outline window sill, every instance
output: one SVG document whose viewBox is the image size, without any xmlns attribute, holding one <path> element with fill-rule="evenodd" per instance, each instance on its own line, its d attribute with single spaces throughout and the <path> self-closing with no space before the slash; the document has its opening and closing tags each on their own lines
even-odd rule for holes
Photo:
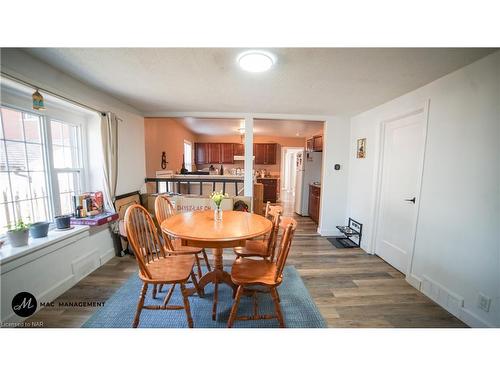
<svg viewBox="0 0 500 375">
<path fill-rule="evenodd" d="M 83 225 L 76 225 L 71 229 L 66 231 L 50 230 L 47 237 L 34 239 L 30 237 L 28 245 L 19 247 L 13 247 L 8 243 L 3 245 L 0 249 L 0 265 L 3 265 L 19 258 L 21 258 L 43 249 L 49 246 L 70 238 L 79 234 L 84 233 L 89 231 L 89 226 Z"/>
</svg>

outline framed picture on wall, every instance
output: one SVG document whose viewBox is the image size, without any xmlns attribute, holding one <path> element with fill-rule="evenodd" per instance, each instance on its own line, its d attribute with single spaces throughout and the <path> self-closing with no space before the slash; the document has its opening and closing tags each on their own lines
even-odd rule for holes
<svg viewBox="0 0 500 375">
<path fill-rule="evenodd" d="M 366 138 L 362 138 L 357 140 L 357 158 L 365 158 L 366 154 Z"/>
</svg>

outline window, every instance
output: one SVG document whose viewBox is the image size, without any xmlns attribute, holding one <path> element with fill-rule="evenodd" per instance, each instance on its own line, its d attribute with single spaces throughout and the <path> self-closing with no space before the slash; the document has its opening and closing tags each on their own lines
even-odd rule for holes
<svg viewBox="0 0 500 375">
<path fill-rule="evenodd" d="M 190 172 L 192 171 L 192 146 L 191 142 L 185 140 L 184 143 L 184 157 L 185 165 L 186 169 Z"/>
<path fill-rule="evenodd" d="M 81 137 L 81 125 L 67 123 L 53 119 L 48 116 L 10 108 L 2 105 L 0 109 L 0 235 L 4 234 L 9 226 L 21 219 L 28 222 L 51 220 L 53 216 L 72 212 L 71 196 L 81 192 L 83 172 Z"/>
<path fill-rule="evenodd" d="M 79 144 L 81 139 L 79 126 L 61 122 L 60 121 L 50 120 L 50 136 L 52 148 L 53 169 L 54 173 L 53 178 L 55 179 L 54 184 L 57 196 L 54 202 L 55 206 L 55 212 L 62 214 L 67 214 L 73 212 L 72 196 L 81 193 L 82 165 L 81 147 Z"/>
</svg>

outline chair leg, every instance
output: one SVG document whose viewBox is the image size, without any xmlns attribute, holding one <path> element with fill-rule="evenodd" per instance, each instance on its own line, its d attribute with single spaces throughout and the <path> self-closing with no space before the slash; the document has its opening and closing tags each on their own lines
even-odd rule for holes
<svg viewBox="0 0 500 375">
<path fill-rule="evenodd" d="M 202 254 L 207 267 L 207 271 L 210 272 L 211 272 L 211 268 L 208 258 L 207 254 L 204 248 L 202 251 Z"/>
<path fill-rule="evenodd" d="M 277 288 L 275 288 L 276 293 L 278 302 L 280 303 L 281 301 L 279 293 Z"/>
<path fill-rule="evenodd" d="M 158 293 L 162 293 L 162 291 L 164 284 L 159 284 Z"/>
<path fill-rule="evenodd" d="M 157 286 L 155 283 L 153 286 L 152 294 L 152 298 L 155 299 L 156 299 L 157 293 Z"/>
<path fill-rule="evenodd" d="M 173 283 L 175 284 L 172 284 L 166 296 L 165 297 L 163 304 L 164 306 L 168 306 L 167 305 L 172 295 L 177 284 Z"/>
<path fill-rule="evenodd" d="M 284 328 L 285 326 L 283 317 L 280 306 L 279 297 L 275 287 L 274 287 L 270 289 L 270 291 L 275 307 L 276 314 L 279 322 L 280 328 Z"/>
<path fill-rule="evenodd" d="M 182 284 L 180 284 L 181 291 L 183 298 L 184 303 L 184 307 L 186 312 L 187 319 L 189 328 L 193 328 L 193 320 L 191 315 L 190 306 L 188 298 L 188 294 L 186 290 L 185 285 L 183 282 Z"/>
<path fill-rule="evenodd" d="M 214 286 L 214 290 L 213 307 L 212 316 L 212 320 L 216 320 L 217 311 L 218 293 L 218 280 L 215 280 Z"/>
<path fill-rule="evenodd" d="M 144 302 L 147 291 L 148 285 L 147 283 L 143 283 L 142 289 L 141 290 L 136 312 L 134 319 L 133 326 L 133 328 L 137 328 L 138 325 L 141 312 L 144 305 Z"/>
<path fill-rule="evenodd" d="M 199 254 L 195 254 L 196 263 L 197 265 L 198 277 L 201 278 L 202 276 L 202 274 L 200 262 L 198 255 Z"/>
<path fill-rule="evenodd" d="M 228 328 L 232 328 L 232 327 L 237 315 L 237 312 L 240 301 L 241 296 L 243 293 L 243 286 L 239 286 L 237 290 L 235 300 L 234 300 L 227 326 Z"/>
<path fill-rule="evenodd" d="M 200 287 L 197 281 L 196 275 L 195 275 L 194 271 L 191 271 L 191 278 L 195 289 L 199 297 L 204 297 L 204 290 L 201 288 Z"/>
</svg>

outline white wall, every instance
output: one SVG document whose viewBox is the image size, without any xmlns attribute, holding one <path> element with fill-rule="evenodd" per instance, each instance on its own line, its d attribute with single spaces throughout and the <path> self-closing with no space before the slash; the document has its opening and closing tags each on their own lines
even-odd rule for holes
<svg viewBox="0 0 500 375">
<path fill-rule="evenodd" d="M 118 148 L 119 161 L 118 166 L 118 181 L 117 194 L 120 194 L 140 189 L 144 182 L 145 172 L 144 127 L 144 118 L 140 112 L 108 95 L 81 82 L 50 66 L 19 49 L 3 49 L 1 51 L 1 69 L 5 72 L 64 96 L 104 111 L 114 112 L 124 121 L 119 123 Z M 96 155 L 93 153 L 89 154 L 91 173 L 101 168 L 99 163 L 95 161 Z M 88 146 L 91 150 L 99 140 L 95 136 L 88 139 Z"/>
<path fill-rule="evenodd" d="M 346 213 L 347 189 L 349 162 L 349 118 L 345 117 L 329 117 L 325 122 L 323 137 L 323 160 L 321 186 L 321 199 L 320 218 L 318 231 L 321 235 L 326 236 L 336 235 L 340 234 L 336 228 L 337 225 L 346 225 Z M 334 170 L 334 164 L 341 164 L 340 170 Z"/>
<path fill-rule="evenodd" d="M 382 121 L 421 107 L 426 100 L 430 100 L 428 130 L 420 206 L 411 275 L 421 290 L 471 326 L 500 326 L 500 111 L 500 52 L 497 52 L 410 93 L 351 118 L 349 191 L 347 213 L 364 224 L 364 236 L 361 247 L 372 253 L 373 221 L 378 160 L 380 125 Z M 357 138 L 367 138 L 366 159 L 356 159 L 355 151 Z M 480 292 L 493 299 L 489 314 L 477 307 Z"/>
</svg>

